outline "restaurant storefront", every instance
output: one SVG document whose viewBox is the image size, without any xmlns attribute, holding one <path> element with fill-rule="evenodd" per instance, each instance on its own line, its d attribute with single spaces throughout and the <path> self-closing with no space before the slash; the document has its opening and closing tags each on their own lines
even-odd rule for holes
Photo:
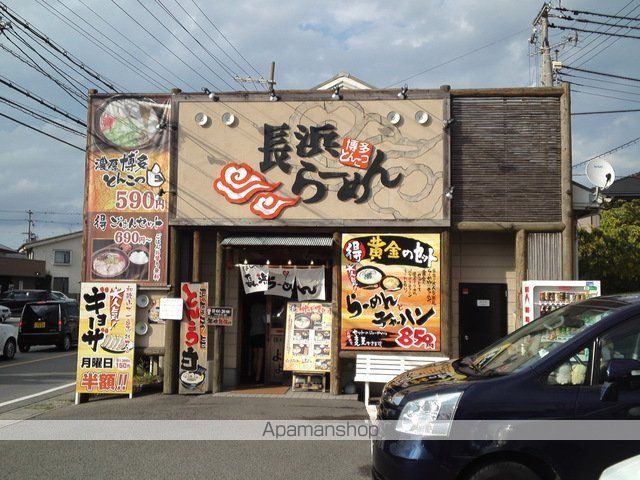
<svg viewBox="0 0 640 480">
<path fill-rule="evenodd" d="M 436 90 L 415 90 L 399 96 L 396 90 L 341 91 L 338 95 L 320 91 L 282 91 L 274 97 L 264 93 L 190 94 L 174 91 L 169 97 L 92 95 L 94 149 L 89 149 L 85 281 L 134 282 L 138 285 L 136 323 L 147 323 L 135 340 L 136 353 L 162 358 L 165 393 L 215 392 L 254 384 L 291 385 L 294 373 L 320 373 L 334 395 L 353 382 L 355 358 L 361 352 L 453 357 L 487 343 L 520 325 L 518 283 L 545 274 L 571 279 L 573 234 L 571 211 L 568 91 L 562 88 L 453 91 L 444 86 Z M 136 116 L 134 125 L 148 133 L 147 143 L 111 133 L 120 116 Z M 161 298 L 183 298 L 185 307 L 182 321 L 166 320 L 160 313 Z M 527 249 L 534 236 L 541 248 Z M 225 322 L 212 320 L 216 315 L 226 316 Z"/>
</svg>

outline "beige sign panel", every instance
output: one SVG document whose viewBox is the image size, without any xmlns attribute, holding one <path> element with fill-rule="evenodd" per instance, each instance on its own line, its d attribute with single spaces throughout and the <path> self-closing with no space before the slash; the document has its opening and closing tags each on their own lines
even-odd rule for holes
<svg viewBox="0 0 640 480">
<path fill-rule="evenodd" d="M 442 123 L 448 118 L 448 97 L 405 100 L 332 101 L 327 93 L 327 101 L 231 102 L 193 101 L 187 96 L 179 104 L 179 114 L 176 211 L 174 223 L 190 225 L 361 225 L 365 223 L 383 225 L 448 226 L 449 222 L 448 199 L 444 196 L 449 186 L 448 160 L 448 137 Z"/>
</svg>

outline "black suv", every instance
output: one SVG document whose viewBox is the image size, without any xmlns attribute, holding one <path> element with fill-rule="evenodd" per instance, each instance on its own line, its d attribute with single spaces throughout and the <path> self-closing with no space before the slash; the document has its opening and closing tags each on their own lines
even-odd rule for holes
<svg viewBox="0 0 640 480">
<path fill-rule="evenodd" d="M 60 350 L 69 351 L 73 343 L 77 344 L 78 336 L 79 308 L 77 304 L 60 301 L 42 301 L 44 302 L 29 303 L 25 305 L 20 319 L 18 337 L 18 347 L 21 352 L 28 352 L 32 345 L 56 345 Z"/>
<path fill-rule="evenodd" d="M 13 316 L 17 316 L 20 315 L 25 304 L 32 302 L 40 301 L 55 300 L 56 298 L 52 295 L 50 291 L 44 290 L 26 289 L 24 290 L 10 290 L 1 294 L 0 295 L 0 304 L 9 308 Z"/>
</svg>

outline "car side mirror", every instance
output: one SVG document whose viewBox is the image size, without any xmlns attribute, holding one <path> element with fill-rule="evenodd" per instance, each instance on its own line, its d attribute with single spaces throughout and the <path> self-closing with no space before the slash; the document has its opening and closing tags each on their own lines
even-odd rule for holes
<svg viewBox="0 0 640 480">
<path fill-rule="evenodd" d="M 640 361 L 632 359 L 614 359 L 610 360 L 606 370 L 605 379 L 606 382 L 616 383 L 621 386 L 634 387 L 640 385 Z"/>
</svg>

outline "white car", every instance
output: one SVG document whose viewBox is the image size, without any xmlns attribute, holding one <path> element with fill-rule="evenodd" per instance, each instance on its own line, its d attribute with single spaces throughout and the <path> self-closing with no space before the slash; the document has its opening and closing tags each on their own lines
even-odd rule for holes
<svg viewBox="0 0 640 480">
<path fill-rule="evenodd" d="M 638 472 L 640 472 L 640 455 L 626 460 L 609 467 L 610 468 L 605 469 L 601 475 L 599 480 L 634 480 L 638 478 Z"/>
<path fill-rule="evenodd" d="M 51 295 L 55 298 L 53 299 L 66 302 L 76 302 L 76 300 L 72 298 L 69 297 L 62 292 L 58 291 L 50 291 Z"/>
<path fill-rule="evenodd" d="M 16 326 L 9 324 L 4 323 L 0 323 L 0 356 L 5 359 L 8 360 L 12 359 L 15 355 L 16 351 L 17 340 L 18 330 Z"/>
</svg>

